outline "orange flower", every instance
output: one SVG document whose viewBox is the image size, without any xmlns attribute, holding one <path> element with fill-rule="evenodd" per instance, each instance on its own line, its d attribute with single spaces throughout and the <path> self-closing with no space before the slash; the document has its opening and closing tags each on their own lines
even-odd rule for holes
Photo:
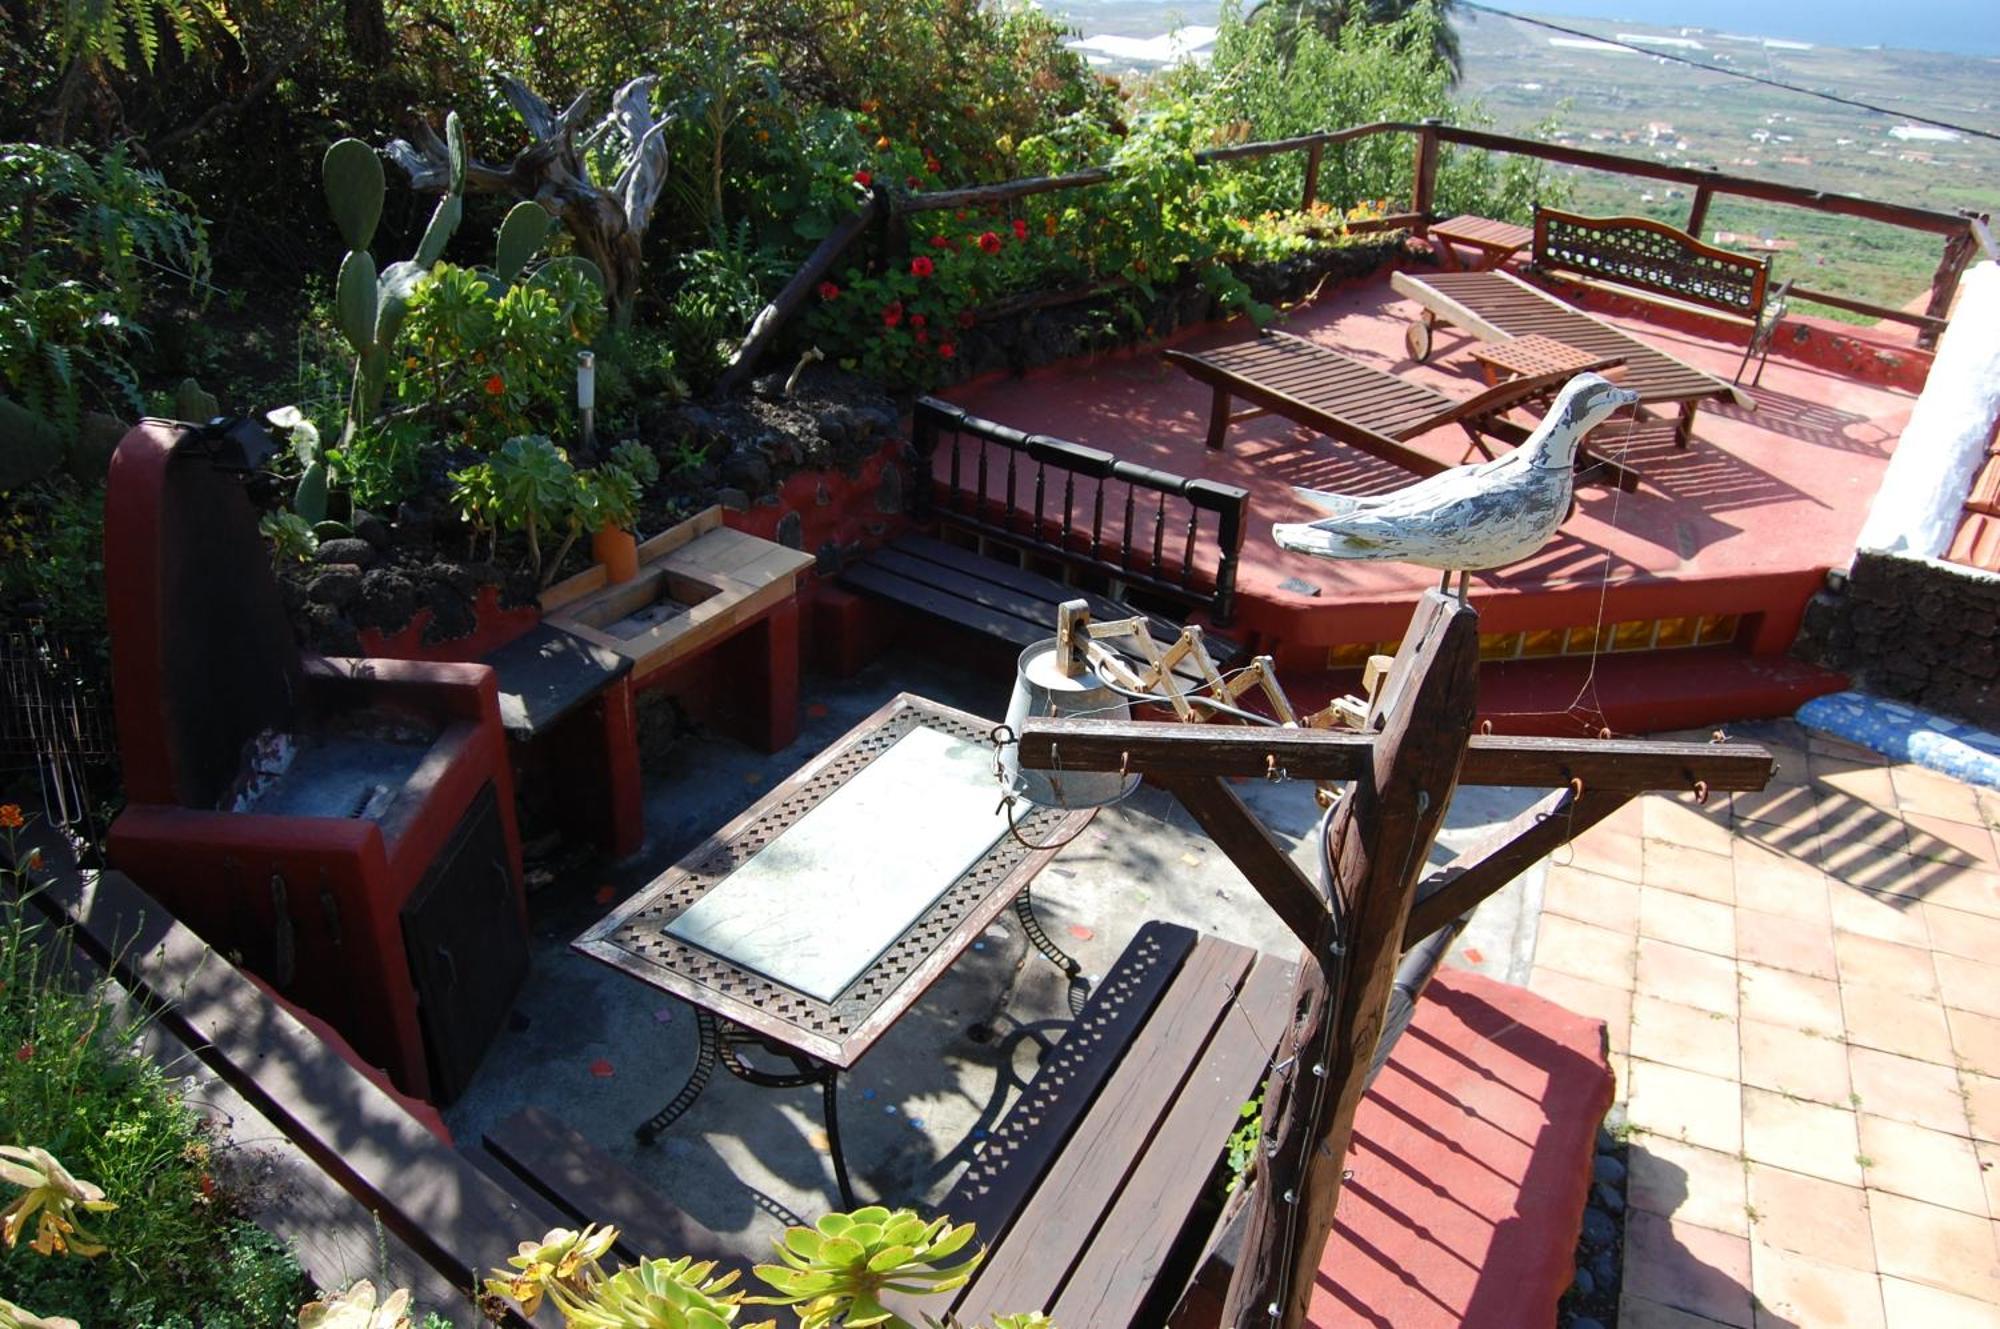
<svg viewBox="0 0 2000 1329">
<path fill-rule="evenodd" d="M 1045 234 L 1052 237 L 1057 233 L 1058 223 L 1056 215 L 1049 213 L 1044 216 L 1043 227 Z"/>
<path fill-rule="evenodd" d="M 9 803 L 0 806 L 0 829 L 14 830 L 22 828 L 25 823 L 21 808 L 17 804 Z"/>
<path fill-rule="evenodd" d="M 504 378 L 497 374 L 486 379 L 483 385 L 484 391 L 490 396 L 501 396 L 505 390 Z"/>
<path fill-rule="evenodd" d="M 875 145 L 878 150 L 887 150 L 891 145 L 891 139 L 886 135 L 880 135 L 876 140 Z"/>
</svg>

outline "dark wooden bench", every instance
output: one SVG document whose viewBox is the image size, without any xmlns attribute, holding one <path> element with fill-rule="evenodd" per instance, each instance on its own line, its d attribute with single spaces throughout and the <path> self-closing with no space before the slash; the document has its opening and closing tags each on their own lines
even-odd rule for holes
<svg viewBox="0 0 2000 1329">
<path fill-rule="evenodd" d="M 1237 571 L 1247 527 L 1248 493 L 1240 488 L 1121 461 L 1108 452 L 986 421 L 938 399 L 924 398 L 914 408 L 913 441 L 918 469 L 911 510 L 921 525 L 964 542 L 909 535 L 848 565 L 840 580 L 853 589 L 1022 647 L 1055 635 L 1055 606 L 1084 597 L 1099 622 L 1141 613 L 1124 600 L 1131 596 L 1148 606 L 1154 637 L 1164 645 L 1178 637 L 1181 617 L 1198 612 L 1212 625 L 1227 626 L 1233 614 Z M 1219 664 L 1236 653 L 1234 646 L 1210 636 L 1207 645 Z M 1018 556 L 1018 563 L 984 554 L 995 545 Z M 1062 571 L 1063 581 L 1031 569 L 1037 565 Z"/>
<path fill-rule="evenodd" d="M 840 579 L 849 588 L 886 599 L 911 610 L 1023 648 L 1054 636 L 1058 607 L 1065 601 L 1081 598 L 1089 603 L 1093 620 L 1102 622 L 1134 616 L 1133 608 L 1016 566 L 928 536 L 909 533 L 845 568 Z M 1236 643 L 1205 633 L 1204 643 L 1213 661 L 1225 667 L 1242 653 Z M 1175 640 L 1181 629 L 1172 619 L 1146 614 L 1154 639 L 1163 647 Z M 1191 664 L 1176 672 L 1191 679 L 1197 676 Z"/>
<path fill-rule="evenodd" d="M 1538 206 L 1535 210 L 1531 270 L 1545 274 L 1568 273 L 1590 282 L 1705 309 L 1747 324 L 1751 338 L 1733 381 L 1739 381 L 1752 355 L 1759 355 L 1759 380 L 1774 328 L 1786 309 L 1789 282 L 1771 287 L 1769 257 L 1754 258 L 1711 245 L 1666 223 L 1639 217 L 1591 217 Z"/>
<path fill-rule="evenodd" d="M 979 1272 L 949 1305 L 962 1324 L 987 1324 L 994 1315 L 1042 1310 L 1061 1324 L 1110 1328 L 1164 1323 L 1192 1277 L 1219 1213 L 1223 1152 L 1244 1103 L 1256 1093 L 1289 1018 L 1295 963 L 1166 923 L 1146 924 L 1100 983 L 937 1212 L 975 1223 L 989 1253 Z M 907 1306 L 941 1318 L 945 1305 Z"/>
</svg>

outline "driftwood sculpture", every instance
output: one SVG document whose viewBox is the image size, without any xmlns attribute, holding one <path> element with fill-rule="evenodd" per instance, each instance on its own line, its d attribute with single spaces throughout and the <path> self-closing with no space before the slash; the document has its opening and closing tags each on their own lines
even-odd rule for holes
<svg viewBox="0 0 2000 1329">
<path fill-rule="evenodd" d="M 504 167 L 473 159 L 464 166 L 464 187 L 470 191 L 508 194 L 539 203 L 564 224 L 581 255 L 595 263 L 605 278 L 607 300 L 616 326 L 626 326 L 643 282 L 643 238 L 667 178 L 670 157 L 665 134 L 675 117 L 656 116 L 652 108 L 653 75 L 631 80 L 617 91 L 609 112 L 581 134 L 590 113 L 590 93 L 582 93 L 558 115 L 549 103 L 517 79 L 503 75 L 498 80 L 502 93 L 534 139 Z M 386 152 L 420 192 L 445 193 L 453 180 L 448 146 L 426 121 L 419 120 L 410 140 L 398 138 L 386 144 Z M 593 155 L 609 150 L 616 165 L 613 179 L 599 183 L 592 169 Z"/>
</svg>

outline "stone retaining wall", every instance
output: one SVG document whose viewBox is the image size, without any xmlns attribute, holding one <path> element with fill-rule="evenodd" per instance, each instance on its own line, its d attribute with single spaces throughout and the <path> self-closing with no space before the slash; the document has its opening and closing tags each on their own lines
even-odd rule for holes
<svg viewBox="0 0 2000 1329">
<path fill-rule="evenodd" d="M 1872 551 L 1861 551 L 1842 589 L 1821 591 L 1810 603 L 1793 654 L 1852 675 L 1867 690 L 1935 710 L 1989 729 L 2000 729 L 2000 576 L 1952 564 Z"/>
</svg>

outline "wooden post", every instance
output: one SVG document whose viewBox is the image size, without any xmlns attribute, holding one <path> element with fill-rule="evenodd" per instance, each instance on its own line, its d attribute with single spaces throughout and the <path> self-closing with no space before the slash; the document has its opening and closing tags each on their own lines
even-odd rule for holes
<svg viewBox="0 0 2000 1329">
<path fill-rule="evenodd" d="M 1699 240 L 1713 196 L 1713 189 L 1705 184 L 1696 188 L 1685 229 L 1690 235 Z"/>
<path fill-rule="evenodd" d="M 1317 200 L 1318 179 L 1322 161 L 1324 146 L 1323 141 L 1316 140 L 1308 147 L 1301 206 L 1301 211 L 1311 212 Z"/>
<path fill-rule="evenodd" d="M 1960 278 L 1976 247 L 1976 236 L 1971 224 L 1975 217 L 1968 213 L 1966 228 L 1947 237 L 1939 266 L 1933 278 L 1930 297 L 1925 313 L 1933 318 L 1946 319 Z M 1917 333 L 1917 346 L 1926 349 L 1934 348 L 1940 334 L 1936 326 L 1926 326 Z M 1987 219 L 1981 214 L 1975 218 L 1982 222 Z"/>
<path fill-rule="evenodd" d="M 1477 697 L 1478 616 L 1469 606 L 1431 590 L 1420 603 L 1370 725 L 1375 732 L 1373 761 L 1325 824 L 1323 853 L 1333 905 L 1319 943 L 1303 959 L 1294 996 L 1295 1021 L 1281 1042 L 1265 1094 L 1265 1130 L 1244 1248 L 1226 1298 L 1222 1323 L 1240 1329 L 1293 1329 L 1304 1324 L 1320 1260 L 1332 1227 L 1354 1118 L 1382 1028 L 1415 885 L 1452 794 L 1472 727 Z"/>
<path fill-rule="evenodd" d="M 1439 140 L 1437 130 L 1442 121 L 1434 117 L 1424 119 L 1418 133 L 1411 211 L 1419 217 L 1414 229 L 1417 235 L 1426 236 L 1431 218 L 1435 183 L 1439 154 Z"/>
</svg>

